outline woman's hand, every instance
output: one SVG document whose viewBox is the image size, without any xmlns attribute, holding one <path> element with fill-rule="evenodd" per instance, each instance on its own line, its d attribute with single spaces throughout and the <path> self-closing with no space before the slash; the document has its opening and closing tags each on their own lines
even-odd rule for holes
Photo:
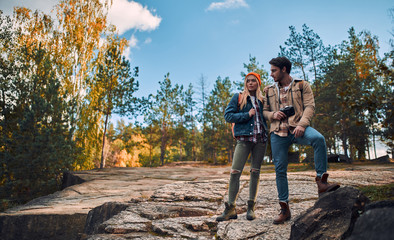
<svg viewBox="0 0 394 240">
<path fill-rule="evenodd" d="M 249 112 L 249 117 L 250 117 L 254 116 L 256 112 L 254 108 L 252 108 Z"/>
</svg>

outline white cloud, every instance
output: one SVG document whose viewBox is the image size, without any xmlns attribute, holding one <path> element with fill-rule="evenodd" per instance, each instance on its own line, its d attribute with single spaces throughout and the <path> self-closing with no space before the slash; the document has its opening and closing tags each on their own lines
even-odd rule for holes
<svg viewBox="0 0 394 240">
<path fill-rule="evenodd" d="M 129 45 L 132 49 L 133 48 L 137 47 L 138 40 L 135 36 L 134 34 L 133 34 L 130 39 L 129 41 Z"/>
<path fill-rule="evenodd" d="M 122 34 L 128 30 L 132 29 L 142 31 L 150 31 L 154 30 L 158 28 L 161 22 L 162 18 L 156 14 L 156 9 L 148 9 L 147 6 L 142 6 L 141 4 L 134 1 L 122 0 L 113 0 L 113 3 L 108 13 L 108 19 L 110 23 L 116 26 L 120 34 Z M 15 6 L 21 6 L 29 8 L 34 11 L 38 9 L 42 11 L 55 17 L 55 12 L 51 12 L 55 5 L 61 1 L 59 0 L 0 0 L 1 10 L 5 13 L 3 14 L 12 15 L 14 5 Z"/>
<path fill-rule="evenodd" d="M 56 4 L 58 4 L 59 0 L 33 0 L 35 1 L 29 0 L 0 0 L 0 3 L 1 9 L 4 13 L 4 14 L 12 16 L 13 12 L 13 8 L 17 6 L 21 7 L 25 7 L 31 9 L 34 13 L 34 11 L 39 10 L 47 14 L 49 14 L 53 17 L 55 17 L 55 12 L 51 12 Z"/>
<path fill-rule="evenodd" d="M 131 56 L 130 58 L 131 54 L 132 56 L 131 47 L 127 47 L 123 53 L 123 55 L 126 59 L 127 60 L 131 62 Z"/>
<path fill-rule="evenodd" d="M 137 38 L 136 38 L 134 34 L 130 37 L 129 41 L 129 44 L 127 48 L 125 50 L 123 54 L 126 58 L 128 60 L 131 62 L 131 58 L 130 57 L 132 54 L 132 48 L 139 48 L 138 46 L 138 42 L 139 42 Z M 144 44 L 148 44 L 152 42 L 152 39 L 148 37 L 148 38 L 145 39 Z"/>
<path fill-rule="evenodd" d="M 129 57 L 133 54 L 132 53 L 131 49 L 134 48 L 138 48 L 138 40 L 133 33 L 132 35 L 128 41 L 128 47 L 124 50 L 123 55 L 124 57 L 125 55 L 125 58 L 131 62 L 131 58 Z"/>
<path fill-rule="evenodd" d="M 126 0 L 114 0 L 111 8 L 109 11 L 108 18 L 110 22 L 118 28 L 119 34 L 123 34 L 128 30 L 133 29 L 143 31 L 148 31 L 155 30 L 159 26 L 161 21 L 161 17 L 153 14 L 156 10 L 148 10 L 146 6 L 144 7 L 139 3 L 133 1 L 129 2 Z"/>
<path fill-rule="evenodd" d="M 151 38 L 147 38 L 144 42 L 144 44 L 148 44 L 152 42 L 152 39 Z"/>
<path fill-rule="evenodd" d="M 219 10 L 228 9 L 232 9 L 244 7 L 249 7 L 249 5 L 244 1 L 246 0 L 226 0 L 223 2 L 212 2 L 206 10 L 208 11 Z"/>
</svg>

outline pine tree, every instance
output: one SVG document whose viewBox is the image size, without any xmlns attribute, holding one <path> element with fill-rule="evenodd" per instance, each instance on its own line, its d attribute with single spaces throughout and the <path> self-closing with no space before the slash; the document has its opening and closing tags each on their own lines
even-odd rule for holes
<svg viewBox="0 0 394 240">
<path fill-rule="evenodd" d="M 232 162 L 233 140 L 231 130 L 231 125 L 224 120 L 224 112 L 232 96 L 231 91 L 232 86 L 229 78 L 222 79 L 221 77 L 218 77 L 208 99 L 205 112 L 205 119 L 207 120 L 206 127 L 204 130 L 204 137 L 208 140 L 204 146 L 205 157 L 209 155 L 214 164 L 228 162 Z"/>
<path fill-rule="evenodd" d="M 104 129 L 102 145 L 100 169 L 105 167 L 104 151 L 105 143 L 105 137 L 109 118 L 113 113 L 117 113 L 121 115 L 129 114 L 133 114 L 137 100 L 132 94 L 138 89 L 138 82 L 134 79 L 138 74 L 138 67 L 132 73 L 129 61 L 122 57 L 122 51 L 124 44 L 116 35 L 110 35 L 107 39 L 108 42 L 107 49 L 102 59 L 102 62 L 99 55 L 99 63 L 96 75 L 91 82 L 91 91 L 87 96 L 97 96 L 98 111 L 102 112 L 105 117 L 104 124 Z M 91 99 L 95 101 L 97 99 Z"/>
<path fill-rule="evenodd" d="M 1 121 L 2 130 L 6 138 L 2 138 L 5 145 L 0 152 L 4 161 L 1 171 L 5 173 L 5 180 L 0 187 L 1 198 L 8 199 L 12 202 L 23 203 L 35 197 L 52 192 L 58 189 L 63 172 L 72 169 L 80 150 L 72 139 L 69 123 L 69 106 L 65 100 L 65 96 L 61 94 L 59 81 L 51 65 L 51 55 L 41 48 L 25 46 L 22 52 L 27 56 L 19 55 L 24 59 L 28 59 L 32 61 L 12 63 L 16 65 L 21 64 L 22 69 L 31 69 L 30 78 L 25 81 L 21 79 L 24 75 L 19 72 L 13 80 L 18 82 L 18 91 L 14 92 L 15 101 L 11 102 L 12 106 L 6 110 L 8 114 Z M 10 130 L 7 117 L 20 116 L 13 120 L 16 124 Z"/>
</svg>

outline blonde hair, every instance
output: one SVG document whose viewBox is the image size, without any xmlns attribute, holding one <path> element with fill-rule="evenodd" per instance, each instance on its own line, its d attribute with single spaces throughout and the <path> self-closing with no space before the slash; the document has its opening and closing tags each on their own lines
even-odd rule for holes
<svg viewBox="0 0 394 240">
<path fill-rule="evenodd" d="M 240 109 L 244 108 L 246 105 L 247 101 L 247 97 L 250 96 L 250 93 L 247 87 L 246 82 L 246 78 L 245 76 L 244 85 L 244 90 L 239 94 L 242 94 L 240 101 Z M 261 89 L 261 84 L 260 86 L 259 81 L 257 81 L 258 85 L 258 87 L 256 91 L 256 98 L 262 102 L 263 104 L 263 95 Z"/>
</svg>

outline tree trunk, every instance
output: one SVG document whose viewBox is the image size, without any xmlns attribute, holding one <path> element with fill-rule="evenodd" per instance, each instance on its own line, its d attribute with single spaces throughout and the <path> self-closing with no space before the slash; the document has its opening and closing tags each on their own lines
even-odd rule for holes
<svg viewBox="0 0 394 240">
<path fill-rule="evenodd" d="M 165 124 L 163 124 L 162 131 L 161 145 L 160 148 L 161 152 L 160 157 L 161 164 L 163 167 L 164 163 L 164 160 L 166 147 L 167 141 L 167 133 L 166 129 Z"/>
<path fill-rule="evenodd" d="M 349 158 L 348 151 L 347 139 L 344 133 L 342 136 L 342 142 L 344 153 L 344 155 L 348 158 Z"/>
<path fill-rule="evenodd" d="M 317 70 L 314 56 L 313 51 L 312 49 L 311 53 L 312 51 L 312 58 L 311 56 L 312 60 L 313 66 L 315 78 L 314 81 L 314 83 L 317 83 L 313 85 L 315 86 L 315 94 L 314 92 L 315 99 L 320 95 L 319 88 L 319 83 L 317 81 Z"/>
<path fill-rule="evenodd" d="M 394 148 L 391 149 L 392 159 L 394 159 Z"/>
<path fill-rule="evenodd" d="M 109 114 L 106 114 L 105 124 L 104 129 L 103 140 L 102 149 L 101 158 L 100 169 L 103 169 L 105 166 L 104 152 L 105 142 L 105 138 L 107 127 L 108 120 L 109 116 Z"/>
<path fill-rule="evenodd" d="M 371 156 L 370 151 L 370 145 L 368 140 L 367 142 L 367 148 L 368 160 L 371 160 L 371 157 L 370 154 Z"/>
<path fill-rule="evenodd" d="M 315 82 L 317 79 L 317 70 L 315 61 L 313 53 L 313 50 L 312 52 L 312 60 L 313 66 L 315 77 Z M 316 86 L 316 90 L 317 92 L 317 88 Z"/>
<path fill-rule="evenodd" d="M 229 162 L 227 163 L 231 163 L 233 160 L 233 152 L 231 147 L 228 152 L 229 152 Z"/>
<path fill-rule="evenodd" d="M 153 150 L 151 145 L 149 148 L 149 166 L 152 167 L 152 152 Z"/>
<path fill-rule="evenodd" d="M 334 138 L 334 142 L 333 146 L 334 150 L 334 154 L 337 154 L 337 148 L 336 141 L 337 143 L 336 138 Z"/>
<path fill-rule="evenodd" d="M 376 145 L 375 137 L 375 133 L 373 130 L 373 145 L 374 149 L 375 159 L 377 158 Z"/>
<path fill-rule="evenodd" d="M 179 143 L 179 155 L 180 153 L 179 157 L 179 161 L 182 161 L 182 140 L 180 140 Z"/>
<path fill-rule="evenodd" d="M 193 126 L 192 135 L 193 139 L 192 140 L 192 159 L 193 161 L 197 161 L 196 156 L 195 149 L 195 145 L 196 141 L 195 140 L 196 136 L 194 127 Z"/>
<path fill-rule="evenodd" d="M 303 58 L 302 57 L 302 53 L 299 49 L 299 51 L 301 62 L 300 63 L 302 72 L 303 74 L 304 80 L 307 80 L 305 72 Z"/>
<path fill-rule="evenodd" d="M 150 140 L 149 143 L 149 166 L 152 167 L 152 157 L 153 147 L 152 140 L 153 142 L 152 137 L 152 128 L 150 128 L 149 139 Z"/>
</svg>

